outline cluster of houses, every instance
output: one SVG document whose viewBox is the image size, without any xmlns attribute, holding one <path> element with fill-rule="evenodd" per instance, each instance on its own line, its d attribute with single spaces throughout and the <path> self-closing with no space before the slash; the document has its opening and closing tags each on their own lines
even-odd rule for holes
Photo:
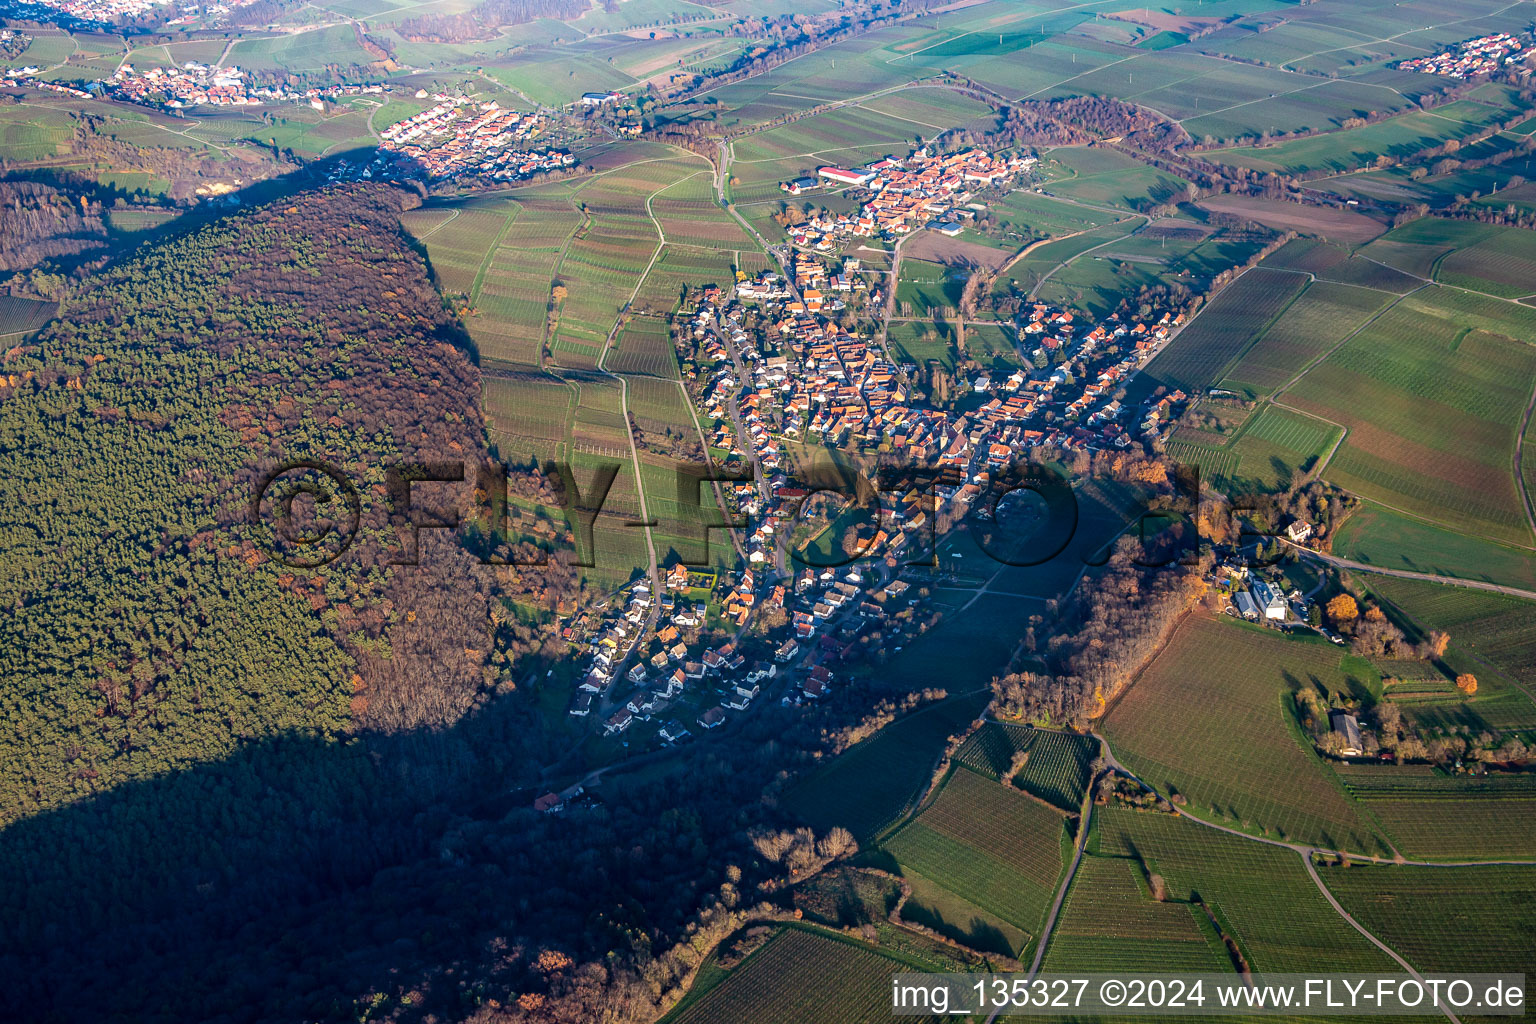
<svg viewBox="0 0 1536 1024">
<path fill-rule="evenodd" d="M 119 18 L 132 18 L 141 16 L 165 4 L 166 0 L 29 0 L 25 6 L 40 8 L 66 15 L 81 22 L 109 22 Z"/>
<path fill-rule="evenodd" d="M 244 70 L 236 66 L 218 67 L 188 61 L 179 67 L 151 67 L 140 69 L 125 63 L 106 81 L 106 89 L 113 98 L 139 104 L 177 109 L 194 106 L 255 106 L 292 98 L 288 93 L 253 84 Z"/>
<path fill-rule="evenodd" d="M 324 109 L 326 99 L 346 95 L 380 94 L 391 90 L 383 84 L 350 84 L 292 90 L 254 84 L 243 69 L 236 66 L 220 67 L 188 61 L 178 67 L 151 67 L 140 69 L 125 63 L 101 86 L 111 98 L 142 105 L 175 109 L 198 106 L 257 106 L 282 102 L 307 102 L 317 109 Z"/>
<path fill-rule="evenodd" d="M 887 158 L 855 171 L 827 165 L 818 169 L 817 179 L 802 178 L 780 184 L 781 189 L 795 196 L 823 180 L 835 187 L 854 187 L 865 192 L 859 213 L 818 216 L 792 231 L 791 241 L 823 251 L 831 250 L 839 238 L 851 235 L 895 238 L 933 222 L 952 235 L 961 230 L 954 218 L 974 215 L 966 206 L 976 189 L 1002 184 L 1035 165 L 1035 157 L 997 156 L 979 148 L 948 155 L 937 154 L 924 147 L 905 159 Z"/>
<path fill-rule="evenodd" d="M 603 735 L 618 736 L 639 722 L 663 719 L 657 735 L 663 743 L 677 743 L 690 735 L 681 718 L 692 717 L 696 726 L 707 731 L 724 723 L 727 711 L 745 711 L 784 665 L 802 653 L 794 643 L 778 646 L 775 656 L 748 660 L 733 642 L 704 642 L 711 603 L 716 606 L 725 623 L 744 624 L 753 606 L 783 607 L 787 587 L 760 580 L 750 569 L 728 577 L 678 564 L 668 570 L 652 616 L 651 586 L 645 579 L 634 583 L 597 623 L 576 623 L 566 629 L 567 640 L 585 644 L 589 658 L 569 714 L 582 719 L 600 710 Z M 811 667 L 799 684 L 799 697 L 815 699 L 825 695 L 832 681 L 829 669 Z M 839 591 L 832 591 L 836 603 L 840 607 L 847 598 Z M 814 627 L 800 635 L 807 637 L 815 633 Z M 685 707 L 694 709 L 693 714 L 681 714 Z"/>
<path fill-rule="evenodd" d="M 1214 567 L 1210 579 L 1231 601 L 1227 611 L 1249 621 L 1282 625 L 1305 617 L 1310 603 L 1298 590 L 1293 589 L 1287 594 L 1280 582 L 1259 577 L 1238 557 Z M 1324 630 L 1330 639 L 1336 639 L 1334 635 Z"/>
<path fill-rule="evenodd" d="M 1489 75 L 1498 71 L 1502 67 L 1526 63 L 1536 52 L 1536 47 L 1511 34 L 1501 32 L 1468 40 L 1444 52 L 1401 62 L 1398 66 L 1400 70 L 1440 75 L 1460 79 Z M 1521 73 L 1530 74 L 1527 67 Z"/>
<path fill-rule="evenodd" d="M 15 88 L 24 85 L 28 87 L 62 94 L 81 99 L 91 99 L 91 93 L 68 84 L 34 78 L 42 69 L 36 65 L 7 69 L 0 71 L 0 88 Z"/>
<path fill-rule="evenodd" d="M 438 180 L 469 172 L 497 179 L 521 179 L 539 171 L 570 167 L 576 162 L 572 154 L 559 150 L 527 145 L 551 127 L 545 114 L 501 108 L 496 102 L 473 103 L 463 96 L 434 96 L 435 105 L 382 131 L 378 168 L 369 168 L 363 176 L 372 177 L 391 164 L 403 162 Z"/>
</svg>

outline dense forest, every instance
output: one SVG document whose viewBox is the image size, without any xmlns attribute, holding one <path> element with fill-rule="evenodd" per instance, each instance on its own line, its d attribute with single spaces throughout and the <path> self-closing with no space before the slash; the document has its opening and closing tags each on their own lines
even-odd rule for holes
<svg viewBox="0 0 1536 1024">
<path fill-rule="evenodd" d="M 476 364 L 397 219 L 416 194 L 384 185 L 349 185 L 296 196 L 146 245 L 71 287 L 58 320 L 7 356 L 0 382 L 0 539 L 10 556 L 1 567 L 0 693 L 0 876 L 0 972 L 10 1019 L 48 1021 L 463 1019 L 650 1022 L 675 998 L 702 957 L 788 869 L 760 857 L 750 837 L 791 825 L 761 794 L 786 765 L 809 762 L 850 706 L 805 716 L 770 707 L 742 726 L 729 746 L 701 745 L 677 756 L 675 773 L 645 782 L 605 779 L 602 797 L 554 819 L 529 807 L 544 768 L 570 752 L 570 736 L 539 702 L 538 681 L 564 646 L 538 624 L 538 609 L 569 608 L 580 589 L 558 554 L 571 545 L 564 521 L 518 512 L 500 533 L 475 518 L 485 456 Z M 269 473 L 298 459 L 331 464 L 355 484 L 360 506 L 353 545 L 328 565 L 284 565 L 283 530 L 250 515 L 252 493 Z M 403 511 L 387 467 L 410 462 L 467 465 L 464 484 L 420 483 Z M 529 469 L 505 468 L 510 494 L 558 508 L 559 489 Z M 332 519 L 340 488 L 296 493 L 296 520 Z M 528 570 L 495 564 L 534 550 L 555 550 L 551 564 Z M 469 520 L 460 534 L 407 527 Z M 398 564 L 414 531 L 419 565 Z"/>
<path fill-rule="evenodd" d="M 82 196 L 78 198 L 47 184 L 26 181 L 0 181 L 0 271 L 29 268 L 50 257 L 78 254 L 105 246 L 108 231 L 101 202 Z"/>
</svg>

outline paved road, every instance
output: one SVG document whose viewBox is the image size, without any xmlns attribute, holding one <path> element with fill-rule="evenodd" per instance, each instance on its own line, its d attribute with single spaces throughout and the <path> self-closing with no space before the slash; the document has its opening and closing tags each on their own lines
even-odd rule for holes
<svg viewBox="0 0 1536 1024">
<path fill-rule="evenodd" d="M 1278 538 L 1297 551 L 1301 557 L 1315 559 L 1336 567 L 1371 573 L 1481 590 L 1536 601 L 1536 592 L 1515 587 L 1461 577 L 1383 567 L 1353 560 L 1299 546 L 1282 537 Z"/>
</svg>

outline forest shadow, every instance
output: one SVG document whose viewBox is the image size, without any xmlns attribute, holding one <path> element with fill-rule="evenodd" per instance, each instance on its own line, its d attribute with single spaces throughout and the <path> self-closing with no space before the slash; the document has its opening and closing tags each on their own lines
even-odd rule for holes
<svg viewBox="0 0 1536 1024">
<path fill-rule="evenodd" d="M 11 882 L 0 896 L 0 971 L 17 1021 L 357 1019 L 353 999 L 367 992 L 418 992 L 403 1018 L 467 1012 L 460 979 L 469 974 L 481 989 L 504 998 L 526 980 L 529 965 L 508 951 L 519 944 L 560 948 L 581 959 L 628 948 L 632 934 L 673 934 L 730 863 L 749 863 L 742 824 L 762 813 L 752 798 L 768 775 L 750 762 L 751 743 L 727 750 L 704 744 L 680 752 L 691 784 L 604 782 L 604 800 L 558 815 L 538 814 L 511 783 L 538 781 L 538 724 L 518 701 L 495 701 L 447 728 L 335 738 L 293 733 L 247 743 L 229 757 L 131 783 L 14 823 L 0 832 L 0 872 Z"/>
</svg>

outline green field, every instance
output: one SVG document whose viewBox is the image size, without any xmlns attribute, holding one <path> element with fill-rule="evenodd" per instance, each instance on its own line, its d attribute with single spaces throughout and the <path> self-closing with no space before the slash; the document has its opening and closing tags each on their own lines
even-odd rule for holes
<svg viewBox="0 0 1536 1024">
<path fill-rule="evenodd" d="M 1377 867 L 1321 868 L 1324 881 L 1343 906 L 1376 936 L 1389 944 L 1419 971 L 1457 971 L 1474 962 L 1485 971 L 1526 971 L 1536 959 L 1536 932 L 1528 926 L 1536 909 L 1536 867 L 1499 866 L 1443 868 L 1404 866 Z"/>
<path fill-rule="evenodd" d="M 1347 788 L 1381 824 L 1395 846 L 1408 857 L 1418 859 L 1459 859 L 1526 858 L 1536 846 L 1536 777 L 1526 774 L 1488 776 L 1483 779 L 1447 775 L 1427 765 L 1346 765 L 1338 770 Z"/>
<path fill-rule="evenodd" d="M 1371 854 L 1389 853 L 1358 806 L 1344 792 L 1331 769 L 1313 751 L 1294 724 L 1293 691 L 1312 686 L 1324 693 L 1368 695 L 1377 679 L 1365 662 L 1343 661 L 1338 648 L 1322 640 L 1291 639 L 1259 628 L 1197 615 L 1187 619 L 1168 646 L 1112 708 L 1102 727 L 1116 755 L 1151 785 L 1185 795 L 1190 811 L 1234 827 Z"/>
<path fill-rule="evenodd" d="M 842 825 L 863 842 L 873 839 L 903 816 L 921 787 L 928 781 L 949 736 L 961 731 L 980 711 L 985 701 L 978 695 L 955 698 L 922 708 L 894 723 L 793 785 L 785 794 L 786 805 L 818 829 Z"/>
<path fill-rule="evenodd" d="M 990 721 L 971 736 L 956 754 L 956 760 L 974 771 L 997 780 L 1008 768 L 1015 752 L 1028 751 L 1028 760 L 1012 781 L 1020 788 L 1067 811 L 1077 812 L 1086 790 L 1089 766 L 1097 753 L 1097 746 L 1091 737 Z"/>
<path fill-rule="evenodd" d="M 749 1019 L 756 1024 L 870 1024 L 890 1018 L 890 977 L 893 972 L 914 970 L 917 965 L 888 957 L 862 944 L 830 933 L 792 926 L 781 931 L 702 994 L 666 1017 L 667 1024 L 738 1024 Z"/>
<path fill-rule="evenodd" d="M 1157 384 L 1190 392 L 1202 390 L 1223 376 L 1223 370 L 1269 323 L 1279 317 L 1307 283 L 1307 278 L 1300 274 L 1255 267 L 1225 288 L 1197 314 L 1149 365 L 1136 390 L 1148 392 Z"/>
<path fill-rule="evenodd" d="M 1158 902 L 1151 897 L 1142 868 L 1134 858 L 1089 856 L 1081 862 L 1049 940 L 1043 967 L 1044 972 L 1093 971 L 1159 972 L 1166 971 L 1226 972 L 1234 968 L 1204 912 L 1197 905 L 1180 901 Z"/>
<path fill-rule="evenodd" d="M 1499 541 L 1528 545 L 1533 540 L 1513 475 L 1514 444 L 1536 372 L 1536 350 L 1522 340 L 1536 325 L 1536 311 L 1468 293 L 1439 290 L 1406 296 L 1339 347 L 1284 393 L 1284 403 L 1345 427 L 1349 434 L 1326 470 L 1327 478 L 1365 497 L 1455 529 Z"/>
<path fill-rule="evenodd" d="M 1220 386 L 1227 389 L 1247 392 L 1252 397 L 1265 396 L 1284 385 L 1316 359 L 1347 337 L 1390 301 L 1390 296 L 1353 286 L 1317 281 L 1310 284 L 1285 311 L 1241 356 L 1229 369 Z"/>
<path fill-rule="evenodd" d="M 1140 812 L 1110 806 L 1097 813 L 1097 853 L 1136 859 L 1165 880 L 1171 898 L 1188 901 L 1198 896 L 1242 952 L 1254 972 L 1325 970 L 1390 971 L 1397 966 L 1339 916 L 1308 876 L 1300 856 L 1290 850 L 1230 835 L 1166 814 Z"/>
<path fill-rule="evenodd" d="M 1060 813 L 961 767 L 953 772 L 931 804 L 881 845 L 905 871 L 910 869 L 1031 936 L 1039 935 L 1044 914 L 1052 899 L 1062 867 L 1061 849 L 1065 819 Z"/>
<path fill-rule="evenodd" d="M 1349 516 L 1336 532 L 1332 552 L 1369 565 L 1483 581 L 1536 591 L 1536 565 L 1529 550 L 1467 535 L 1367 502 Z"/>
</svg>

